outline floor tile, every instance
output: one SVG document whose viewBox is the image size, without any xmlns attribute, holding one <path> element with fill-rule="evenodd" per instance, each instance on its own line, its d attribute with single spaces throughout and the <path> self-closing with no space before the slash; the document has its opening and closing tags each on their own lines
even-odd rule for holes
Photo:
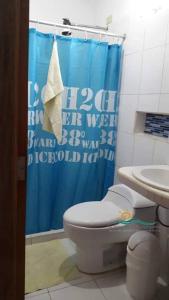
<svg viewBox="0 0 169 300">
<path fill-rule="evenodd" d="M 31 294 L 25 296 L 25 300 L 29 299 L 34 300 L 51 300 L 50 297 L 51 296 L 47 293 L 43 294 L 39 294 L 35 295 L 35 293 Z"/>
<path fill-rule="evenodd" d="M 132 300 L 126 288 L 125 280 L 126 276 L 125 277 L 125 272 L 116 272 L 110 276 L 102 277 L 104 278 L 95 279 L 96 285 L 97 283 L 98 288 L 100 288 L 103 294 L 107 300 Z"/>
<path fill-rule="evenodd" d="M 52 292 L 50 292 L 51 300 L 76 300 L 74 299 L 83 300 L 105 300 L 104 296 L 98 288 L 95 282 L 91 281 L 86 283 L 85 283 L 59 290 Z"/>
<path fill-rule="evenodd" d="M 25 299 L 29 299 L 29 297 L 32 297 L 44 294 L 48 293 L 48 290 L 46 289 L 41 289 L 43 290 L 39 290 L 35 292 L 28 294 L 25 296 Z"/>
<path fill-rule="evenodd" d="M 85 274 L 80 278 L 76 279 L 69 282 L 64 282 L 62 283 L 49 288 L 48 289 L 49 292 L 55 291 L 56 290 L 65 288 L 73 286 L 76 286 L 82 283 L 88 282 L 93 280 L 92 279 L 90 275 L 85 275 Z"/>
</svg>

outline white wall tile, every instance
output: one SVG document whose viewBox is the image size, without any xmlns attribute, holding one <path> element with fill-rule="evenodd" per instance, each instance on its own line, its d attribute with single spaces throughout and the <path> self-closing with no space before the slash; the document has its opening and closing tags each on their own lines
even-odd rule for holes
<svg viewBox="0 0 169 300">
<path fill-rule="evenodd" d="M 134 143 L 133 160 L 133 165 L 147 165 L 152 164 L 153 157 L 154 145 L 155 141 L 150 137 L 135 135 Z"/>
<path fill-rule="evenodd" d="M 169 93 L 169 46 L 168 44 L 165 50 L 164 64 L 163 73 L 162 83 L 161 92 L 164 93 Z"/>
<path fill-rule="evenodd" d="M 123 69 L 123 73 L 121 89 L 121 93 L 124 94 L 137 94 L 138 92 L 140 76 L 141 66 L 141 61 L 142 57 L 141 56 L 141 52 L 137 53 L 135 53 L 131 55 L 126 55 L 124 58 Z"/>
<path fill-rule="evenodd" d="M 167 32 L 168 26 L 168 13 L 165 12 L 167 11 L 163 11 L 163 12 L 155 14 L 151 17 L 149 17 L 146 23 L 145 38 L 144 49 L 152 48 L 157 46 L 164 45 L 166 41 Z"/>
<path fill-rule="evenodd" d="M 120 34 L 124 34 L 124 33 L 128 35 L 129 30 L 130 26 L 130 18 L 129 20 L 128 15 L 124 14 L 120 14 L 116 19 L 116 17 L 112 18 L 112 22 L 109 26 L 109 30 L 113 32 L 115 32 L 115 31 L 119 33 Z M 104 26 L 105 26 L 105 21 L 103 22 Z M 94 0 L 96 1 L 98 0 Z"/>
<path fill-rule="evenodd" d="M 128 34 L 127 32 L 127 37 L 125 42 L 124 44 L 124 48 L 125 54 L 130 54 L 135 52 L 139 52 L 142 50 L 144 41 L 144 34 L 145 32 L 144 25 L 141 19 L 135 18 L 133 17 L 130 24 L 130 28 Z"/>
<path fill-rule="evenodd" d="M 166 42 L 168 45 L 169 41 L 169 24 L 168 22 L 167 33 Z"/>
<path fill-rule="evenodd" d="M 135 122 L 136 112 L 138 101 L 138 96 L 136 95 L 121 95 L 120 99 L 119 118 L 118 129 L 121 131 L 129 133 L 133 133 Z"/>
<path fill-rule="evenodd" d="M 153 157 L 153 163 L 156 164 L 169 164 L 169 143 L 165 142 L 156 141 L 155 144 L 155 149 Z"/>
<path fill-rule="evenodd" d="M 155 47 L 157 48 L 150 49 L 146 51 L 144 51 L 143 58 L 143 62 L 141 79 L 140 92 L 141 94 L 145 94 L 160 93 L 161 88 L 162 76 L 163 65 L 164 53 L 164 47 Z"/>
<path fill-rule="evenodd" d="M 158 94 L 150 94 L 146 95 L 140 95 L 139 97 L 139 101 L 138 110 L 148 112 L 158 112 L 159 99 L 160 95 Z"/>
<path fill-rule="evenodd" d="M 121 132 L 119 132 L 118 137 L 117 143 L 116 162 L 118 166 L 131 166 L 132 164 L 133 147 L 134 139 L 132 134 L 125 133 Z"/>
<path fill-rule="evenodd" d="M 168 113 L 169 115 L 169 94 L 161 94 L 160 97 L 158 110 L 159 112 Z"/>
</svg>

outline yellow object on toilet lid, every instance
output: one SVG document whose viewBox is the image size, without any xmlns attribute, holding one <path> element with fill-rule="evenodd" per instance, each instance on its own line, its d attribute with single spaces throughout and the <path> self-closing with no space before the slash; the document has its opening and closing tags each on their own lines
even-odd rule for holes
<svg viewBox="0 0 169 300">
<path fill-rule="evenodd" d="M 64 221 L 70 224 L 78 226 L 85 227 L 93 228 L 110 226 L 114 224 L 117 224 L 118 222 L 121 218 L 120 217 L 122 212 L 121 208 L 112 203 L 108 201 L 94 201 L 92 202 L 88 202 L 82 203 L 75 205 L 67 210 L 64 215 Z"/>
</svg>

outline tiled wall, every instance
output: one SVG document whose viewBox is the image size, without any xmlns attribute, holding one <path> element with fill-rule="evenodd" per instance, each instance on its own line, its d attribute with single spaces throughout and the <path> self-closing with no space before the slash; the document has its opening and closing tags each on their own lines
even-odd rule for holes
<svg viewBox="0 0 169 300">
<path fill-rule="evenodd" d="M 128 33 L 128 39 L 125 46 L 123 71 L 121 91 L 121 99 L 119 121 L 119 130 L 117 154 L 117 167 L 130 165 L 161 164 L 165 164 L 169 163 L 169 146 L 168 139 L 153 139 L 148 135 L 134 133 L 134 128 L 136 113 L 136 111 L 139 111 L 155 113 L 169 113 L 169 11 L 160 11 L 157 13 L 152 15 L 149 21 L 142 18 L 131 20 L 131 27 Z"/>
<path fill-rule="evenodd" d="M 131 0 L 120 1 L 116 0 L 111 1 L 105 0 L 103 5 L 101 0 L 99 10 L 102 11 L 101 18 L 98 13 L 98 19 L 102 25 L 107 15 L 113 14 L 113 23 L 110 29 L 115 32 L 126 33 L 127 37 L 124 47 L 124 56 L 120 103 L 117 158 L 117 168 L 123 166 L 153 164 L 169 164 L 169 139 L 152 137 L 146 134 L 135 134 L 134 129 L 135 123 L 136 111 L 156 113 L 169 113 L 169 10 L 159 8 L 156 10 L 147 6 L 147 1 Z"/>
<path fill-rule="evenodd" d="M 146 114 L 145 125 L 144 132 L 152 135 L 167 138 L 169 138 L 169 115 L 150 114 L 149 114 L 150 113 Z"/>
<path fill-rule="evenodd" d="M 117 156 L 117 168 L 124 166 L 148 164 L 169 164 L 169 139 L 152 137 L 146 134 L 135 134 L 134 129 L 135 123 L 136 111 L 156 113 L 157 112 L 169 114 L 169 10 L 159 8 L 155 10 L 152 3 L 152 9 L 148 4 L 146 0 L 112 0 L 114 1 L 107 0 L 103 1 L 97 0 L 98 8 L 97 23 L 104 26 L 106 17 L 112 13 L 113 22 L 110 30 L 114 32 L 127 33 L 127 38 L 124 47 L 124 56 L 122 78 L 120 104 Z M 154 3 L 152 0 L 148 2 Z M 162 8 L 162 1 L 160 3 Z"/>
<path fill-rule="evenodd" d="M 126 44 L 124 60 L 124 64 L 121 93 L 121 100 L 119 122 L 119 131 L 117 155 L 117 162 L 118 166 L 130 165 L 161 164 L 169 163 L 169 145 L 168 140 L 157 140 L 153 139 L 149 136 L 134 134 L 134 123 L 137 110 L 148 112 L 160 112 L 169 113 L 169 40 L 169 13 L 164 13 L 160 12 L 152 17 L 151 21 L 146 26 L 146 21 L 138 19 L 134 26 L 133 38 L 137 33 L 137 38 L 140 45 L 139 49 L 136 51 L 132 50 L 132 43 L 129 39 Z M 128 37 L 132 39 L 132 29 Z M 126 140 L 124 148 L 124 139 Z M 123 154 L 124 150 L 127 154 Z"/>
</svg>

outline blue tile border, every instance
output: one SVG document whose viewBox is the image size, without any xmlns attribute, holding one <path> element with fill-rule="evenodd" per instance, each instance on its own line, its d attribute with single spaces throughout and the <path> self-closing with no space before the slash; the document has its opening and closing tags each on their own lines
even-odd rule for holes
<svg viewBox="0 0 169 300">
<path fill-rule="evenodd" d="M 149 134 L 161 137 L 168 138 L 169 138 L 169 115 L 156 114 L 152 114 L 148 113 L 146 114 L 145 125 L 144 132 Z"/>
</svg>

